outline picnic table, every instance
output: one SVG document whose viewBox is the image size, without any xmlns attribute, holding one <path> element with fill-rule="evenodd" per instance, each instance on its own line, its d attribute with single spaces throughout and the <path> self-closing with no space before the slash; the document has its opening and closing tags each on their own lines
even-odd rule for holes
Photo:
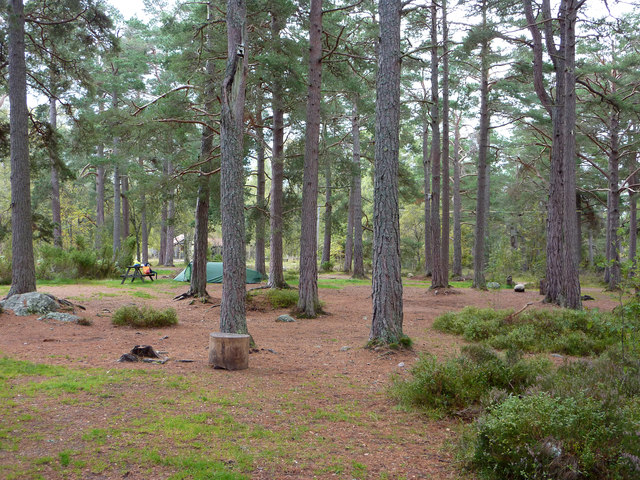
<svg viewBox="0 0 640 480">
<path fill-rule="evenodd" d="M 144 277 L 149 277 L 153 281 L 154 275 L 157 280 L 157 273 L 153 272 L 154 273 L 142 273 L 142 265 L 131 265 L 133 266 L 128 266 L 126 272 L 121 275 L 122 279 L 121 284 L 123 284 L 127 278 L 131 278 L 131 283 L 137 278 L 144 282 Z M 130 273 L 132 269 L 134 273 Z"/>
</svg>

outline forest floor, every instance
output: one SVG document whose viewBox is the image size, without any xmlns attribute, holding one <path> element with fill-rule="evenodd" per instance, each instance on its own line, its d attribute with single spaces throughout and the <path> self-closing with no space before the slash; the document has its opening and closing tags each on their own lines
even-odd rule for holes
<svg viewBox="0 0 640 480">
<path fill-rule="evenodd" d="M 458 352 L 463 340 L 431 329 L 433 321 L 440 314 L 470 306 L 517 310 L 532 301 L 532 308 L 546 308 L 536 290 L 518 294 L 510 290 L 480 292 L 465 288 L 437 292 L 428 290 L 429 283 L 411 280 L 404 290 L 404 332 L 413 339 L 413 351 L 373 351 L 363 348 L 368 339 L 372 310 L 370 285 L 355 285 L 319 289 L 326 314 L 316 319 L 277 324 L 276 317 L 288 311 L 254 307 L 247 312 L 247 324 L 259 350 L 250 355 L 249 370 L 238 371 L 215 370 L 208 366 L 209 333 L 218 330 L 219 307 L 187 300 L 173 301 L 173 297 L 187 290 L 187 285 L 167 278 L 152 282 L 43 286 L 38 289 L 86 307 L 80 314 L 93 322 L 89 327 L 3 313 L 0 317 L 0 381 L 9 386 L 0 391 L 0 478 L 91 479 L 241 478 L 274 479 L 341 478 L 433 479 L 472 478 L 456 469 L 452 447 L 460 430 L 457 420 L 430 418 L 418 412 L 401 410 L 387 392 L 394 375 L 405 378 L 420 354 L 429 353 L 443 359 Z M 132 303 L 160 308 L 175 307 L 180 325 L 171 328 L 139 329 L 112 326 L 110 316 L 118 307 Z M 150 345 L 171 359 L 163 365 L 143 363 L 117 363 L 118 358 L 139 343 Z M 617 304 L 615 298 L 597 289 L 584 289 L 595 298 L 584 306 L 609 311 Z M 221 285 L 208 285 L 214 305 L 220 303 Z M 346 279 L 338 273 L 324 278 Z M 21 361 L 45 364 L 39 368 Z"/>
</svg>

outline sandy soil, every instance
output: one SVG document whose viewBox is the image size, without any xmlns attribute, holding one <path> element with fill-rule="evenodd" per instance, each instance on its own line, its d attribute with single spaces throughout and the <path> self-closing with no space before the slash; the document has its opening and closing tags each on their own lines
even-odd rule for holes
<svg viewBox="0 0 640 480">
<path fill-rule="evenodd" d="M 430 420 L 414 412 L 400 412 L 386 392 L 392 374 L 405 375 L 421 353 L 431 353 L 441 358 L 456 353 L 462 342 L 459 338 L 432 330 L 432 322 L 440 313 L 459 310 L 468 305 L 501 309 L 519 309 L 529 302 L 534 302 L 533 308 L 546 308 L 537 292 L 516 293 L 511 291 L 479 292 L 468 289 L 457 289 L 452 293 L 413 287 L 404 287 L 404 332 L 414 340 L 414 350 L 398 352 L 372 351 L 363 348 L 368 338 L 371 319 L 371 289 L 367 286 L 351 286 L 340 289 L 320 289 L 327 314 L 312 320 L 299 320 L 294 323 L 276 323 L 275 318 L 288 311 L 248 310 L 247 316 L 248 327 L 260 350 L 250 355 L 250 369 L 236 372 L 214 370 L 207 365 L 209 332 L 217 331 L 219 307 L 171 299 L 186 290 L 185 284 L 165 281 L 143 289 L 124 286 L 112 288 L 79 285 L 44 287 L 40 290 L 85 306 L 86 311 L 79 313 L 93 322 L 91 326 L 58 323 L 54 321 L 37 321 L 36 317 L 17 317 L 10 313 L 1 314 L 0 353 L 13 358 L 77 368 L 96 367 L 107 369 L 146 369 L 185 376 L 203 385 L 213 382 L 229 392 L 260 393 L 256 400 L 260 412 L 239 409 L 235 413 L 240 420 L 259 424 L 274 431 L 285 427 L 281 414 L 284 392 L 302 394 L 310 409 L 320 411 L 337 404 L 352 405 L 370 413 L 367 420 L 360 423 L 324 421 L 315 429 L 330 440 L 317 446 L 328 456 L 336 455 L 366 466 L 366 478 L 379 478 L 384 473 L 389 478 L 458 478 L 449 450 L 444 447 L 455 435 L 455 422 Z M 164 308 L 171 306 L 177 310 L 180 324 L 172 328 L 140 330 L 113 326 L 109 317 L 117 308 L 128 303 Z M 347 478 L 346 474 L 319 474 L 317 461 L 308 459 L 303 462 L 272 462 L 257 466 L 251 478 Z M 119 356 L 139 344 L 147 344 L 168 354 L 171 360 L 163 365 L 117 363 Z M 597 290 L 588 290 L 596 299 L 585 306 L 610 311 L 616 300 Z M 161 469 L 154 474 L 140 472 L 131 464 L 125 478 L 167 478 L 167 472 Z M 94 428 L 109 422 L 106 415 L 87 410 L 85 420 Z M 221 285 L 210 285 L 209 290 L 214 302 L 221 297 Z M 124 478 L 107 470 L 102 476 L 90 478 Z M 10 461 L 10 457 L 0 454 L 0 467 Z M 307 435 L 313 438 L 314 426 L 310 425 Z M 175 360 L 193 360 L 186 364 Z"/>
</svg>

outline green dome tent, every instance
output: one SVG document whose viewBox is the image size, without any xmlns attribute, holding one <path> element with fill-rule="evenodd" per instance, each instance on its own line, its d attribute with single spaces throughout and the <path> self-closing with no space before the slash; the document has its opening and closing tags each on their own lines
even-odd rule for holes
<svg viewBox="0 0 640 480">
<path fill-rule="evenodd" d="M 207 262 L 207 283 L 222 283 L 223 279 L 223 266 L 222 262 Z M 257 271 L 247 268 L 246 271 L 246 283 L 251 284 L 256 283 L 260 283 L 263 279 L 261 274 Z M 192 265 L 191 263 L 178 275 L 173 279 L 177 281 L 190 282 Z"/>
</svg>

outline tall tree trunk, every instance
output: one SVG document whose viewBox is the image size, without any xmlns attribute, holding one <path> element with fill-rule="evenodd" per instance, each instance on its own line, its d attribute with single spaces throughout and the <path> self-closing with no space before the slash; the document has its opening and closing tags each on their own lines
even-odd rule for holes
<svg viewBox="0 0 640 480">
<path fill-rule="evenodd" d="M 425 237 L 424 241 L 425 255 L 425 276 L 431 276 L 433 263 L 433 251 L 431 237 L 431 155 L 429 147 L 429 131 L 430 127 L 428 123 L 428 118 L 425 111 L 423 122 L 422 131 L 422 147 L 424 182 L 424 199 L 425 203 L 424 207 L 425 215 Z"/>
<path fill-rule="evenodd" d="M 322 257 L 321 261 L 321 265 L 326 265 L 331 262 L 331 253 L 332 225 L 331 226 L 332 218 L 331 187 L 332 176 L 331 173 L 331 163 L 329 158 L 327 155 L 325 169 L 325 204 L 324 227 L 324 236 Z"/>
<path fill-rule="evenodd" d="M 244 133 L 243 120 L 248 59 L 246 48 L 248 44 L 246 34 L 246 7 L 245 0 L 228 0 L 226 21 L 227 25 L 228 55 L 226 68 L 222 85 L 221 96 L 221 200 L 223 249 L 223 285 L 220 318 L 220 331 L 227 333 L 248 333 L 246 321 L 245 299 L 246 293 L 246 277 L 244 199 L 243 139 Z"/>
<path fill-rule="evenodd" d="M 123 174 L 122 177 L 122 193 L 121 191 L 122 199 L 122 237 L 125 241 L 130 234 L 130 214 L 129 191 L 129 178 L 127 174 Z"/>
<path fill-rule="evenodd" d="M 354 220 L 354 182 L 355 170 L 352 174 L 351 182 L 349 192 L 348 206 L 346 235 L 344 251 L 344 261 L 343 270 L 346 274 L 351 271 L 353 252 L 353 242 Z"/>
<path fill-rule="evenodd" d="M 113 213 L 113 250 L 114 258 L 121 246 L 121 210 L 120 203 L 121 199 L 120 184 L 120 173 L 117 161 L 114 165 L 113 180 L 113 196 L 114 200 Z M 116 157 L 117 153 L 119 139 L 116 137 L 114 140 L 113 156 Z"/>
<path fill-rule="evenodd" d="M 477 176 L 476 221 L 474 244 L 474 273 L 473 288 L 486 289 L 486 281 L 484 273 L 485 263 L 485 242 L 487 222 L 488 198 L 488 179 L 489 175 L 488 168 L 489 131 L 490 122 L 488 102 L 489 84 L 489 64 L 488 60 L 489 44 L 487 40 L 483 40 L 481 47 L 481 58 L 480 113 L 479 140 L 478 153 Z M 486 2 L 483 2 L 483 27 L 486 27 Z"/>
<path fill-rule="evenodd" d="M 148 246 L 148 236 L 147 213 L 147 206 L 145 189 L 143 187 L 141 194 L 141 203 L 140 212 L 141 218 L 140 222 L 141 244 L 141 260 L 143 264 L 149 263 Z M 141 169 L 143 168 L 143 161 L 140 157 L 139 162 Z"/>
<path fill-rule="evenodd" d="M 443 103 L 442 140 L 442 205 L 441 256 L 441 262 L 442 284 L 448 287 L 449 281 L 450 207 L 450 197 L 449 146 L 449 134 L 450 130 L 449 119 L 449 39 L 447 17 L 447 4 L 446 0 L 442 0 L 443 24 L 443 44 L 442 79 L 442 99 Z"/>
<path fill-rule="evenodd" d="M 446 288 L 444 269 L 441 253 L 440 195 L 441 189 L 441 146 L 439 108 L 438 69 L 438 63 L 437 10 L 437 2 L 432 0 L 431 7 L 431 94 L 431 125 L 432 135 L 431 158 L 432 189 L 430 210 L 431 218 L 430 223 L 431 233 L 430 237 L 432 252 L 432 283 L 431 288 Z"/>
<path fill-rule="evenodd" d="M 104 206 L 105 204 L 105 168 L 102 164 L 97 167 L 96 184 L 96 223 L 97 227 L 95 244 L 98 249 L 102 247 L 105 222 Z M 98 157 L 103 159 L 104 153 L 104 147 L 101 143 L 98 147 Z"/>
<path fill-rule="evenodd" d="M 637 232 L 638 228 L 637 211 L 637 194 L 635 190 L 637 182 L 637 174 L 633 174 L 630 180 L 630 184 L 635 186 L 629 192 L 629 253 L 628 251 L 629 261 L 633 263 L 634 267 L 636 266 L 637 244 Z M 630 166 L 630 171 L 634 171 L 636 169 L 635 154 L 631 154 L 634 156 Z"/>
<path fill-rule="evenodd" d="M 609 290 L 616 290 L 619 286 L 621 280 L 620 247 L 620 239 L 618 234 L 618 230 L 620 226 L 620 202 L 619 179 L 619 134 L 620 114 L 616 111 L 611 115 L 610 122 L 610 148 L 608 162 L 608 178 L 609 182 L 608 195 L 607 226 L 607 243 L 606 253 L 608 277 L 607 281 Z"/>
<path fill-rule="evenodd" d="M 319 307 L 317 280 L 317 228 L 316 219 L 318 184 L 318 160 L 320 117 L 322 58 L 322 0 L 311 0 L 310 15 L 310 39 L 309 72 L 305 138 L 305 150 L 302 199 L 302 211 L 300 245 L 300 270 L 298 311 L 306 317 L 312 318 L 316 317 Z"/>
<path fill-rule="evenodd" d="M 167 166 L 167 172 L 170 184 L 168 201 L 167 202 L 167 218 L 166 241 L 166 248 L 164 261 L 164 265 L 170 266 L 174 266 L 174 254 L 175 246 L 174 248 L 175 228 L 175 187 L 170 179 L 173 172 L 173 166 L 171 161 L 168 161 Z"/>
<path fill-rule="evenodd" d="M 213 150 L 213 139 L 214 131 L 207 126 L 202 126 L 200 162 L 205 162 L 201 167 L 201 172 L 198 178 L 198 189 L 195 214 L 194 251 L 191 270 L 190 289 L 189 294 L 198 297 L 207 297 L 208 293 L 206 288 L 207 282 L 207 275 L 206 271 L 207 263 L 208 241 L 208 222 L 210 202 L 210 178 L 208 174 L 212 167 L 211 155 Z M 207 71 L 209 72 L 212 61 L 207 61 Z M 208 75 L 208 81 L 212 81 L 211 75 Z"/>
<path fill-rule="evenodd" d="M 579 279 L 579 250 L 580 240 L 578 236 L 576 194 L 576 142 L 575 138 L 576 120 L 576 103 L 575 48 L 576 44 L 575 31 L 577 19 L 577 12 L 582 4 L 581 0 L 562 0 L 566 5 L 566 19 L 564 24 L 565 34 L 564 102 L 563 143 L 563 219 L 562 225 L 564 228 L 562 284 L 562 297 L 560 302 L 562 306 L 573 309 L 581 309 L 581 293 Z"/>
<path fill-rule="evenodd" d="M 454 147 L 453 161 L 454 167 L 453 200 L 454 216 L 453 253 L 453 265 L 452 274 L 454 278 L 462 278 L 462 252 L 461 229 L 461 219 L 462 207 L 460 187 L 461 177 L 460 142 L 460 123 L 462 116 L 460 112 L 455 122 Z"/>
<path fill-rule="evenodd" d="M 374 207 L 374 227 L 372 272 L 373 304 L 373 316 L 369 342 L 387 344 L 399 342 L 403 336 L 403 306 L 401 272 L 398 191 L 399 139 L 400 82 L 401 66 L 400 35 L 400 20 L 401 4 L 399 0 L 379 0 L 380 27 L 377 84 L 375 140 Z"/>
<path fill-rule="evenodd" d="M 205 162 L 201 165 L 198 180 L 198 189 L 195 214 L 194 250 L 192 264 L 189 295 L 204 298 L 208 297 L 207 287 L 207 265 L 208 243 L 209 215 L 211 191 L 210 178 L 209 174 L 213 168 L 213 162 L 212 158 L 214 130 L 207 125 L 203 125 L 201 135 L 200 162 Z M 207 30 L 206 53 L 208 55 L 205 66 L 206 74 L 205 93 L 205 113 L 210 116 L 213 112 L 216 90 L 215 65 L 211 56 L 213 52 L 213 44 L 212 35 L 214 6 L 210 0 L 207 5 L 207 16 L 208 26 Z"/>
<path fill-rule="evenodd" d="M 53 229 L 53 239 L 54 245 L 61 248 L 62 246 L 61 206 L 60 201 L 60 182 L 59 153 L 57 135 L 57 117 L 56 98 L 53 96 L 49 98 L 49 121 L 51 132 L 51 145 L 49 149 L 50 153 L 51 171 L 51 202 Z M 52 85 L 51 90 L 54 91 L 55 87 Z"/>
<path fill-rule="evenodd" d="M 266 218 L 265 214 L 266 210 L 265 187 L 266 183 L 265 178 L 265 157 L 262 98 L 260 102 L 257 114 L 258 125 L 256 129 L 257 142 L 256 146 L 257 154 L 257 182 L 256 205 L 257 210 L 255 230 L 256 240 L 255 249 L 255 269 L 266 277 L 265 243 L 266 231 Z"/>
<path fill-rule="evenodd" d="M 119 151 L 119 145 L 120 139 L 117 135 L 113 140 L 113 149 L 112 154 L 114 162 L 113 183 L 113 194 L 114 198 L 113 215 L 113 251 L 114 259 L 121 245 L 121 191 L 119 161 L 118 157 Z M 115 88 L 112 94 L 112 108 L 117 110 L 118 104 L 118 96 Z"/>
<path fill-rule="evenodd" d="M 284 142 L 283 86 L 280 78 L 274 76 L 272 85 L 273 139 L 271 166 L 272 171 L 270 217 L 270 252 L 269 287 L 279 289 L 288 287 L 284 278 L 283 265 L 283 240 L 282 236 L 283 230 L 283 178 L 284 160 L 283 156 Z M 271 30 L 276 55 L 282 55 L 280 32 L 286 19 L 282 19 L 272 10 Z"/>
<path fill-rule="evenodd" d="M 360 160 L 361 156 L 360 139 L 360 126 L 357 105 L 359 99 L 357 96 L 354 101 L 354 107 L 352 125 L 353 149 L 353 180 L 352 185 L 353 207 L 353 217 L 352 221 L 353 227 L 353 278 L 365 278 L 363 252 L 362 206 L 361 183 L 361 173 Z"/>
<path fill-rule="evenodd" d="M 33 250 L 30 180 L 28 127 L 29 114 L 27 106 L 24 28 L 25 17 L 22 0 L 9 0 L 7 4 L 7 20 L 9 43 L 9 78 L 10 126 L 11 198 L 12 240 L 12 283 L 7 296 L 35 291 L 36 287 L 35 265 Z"/>
<path fill-rule="evenodd" d="M 577 12 L 582 3 L 575 0 L 562 0 L 559 8 L 558 23 L 560 38 L 559 46 L 555 45 L 553 20 L 549 0 L 542 0 L 542 21 L 538 22 L 533 12 L 531 0 L 523 0 L 523 6 L 529 30 L 532 36 L 534 86 L 539 99 L 552 118 L 552 141 L 547 219 L 547 231 L 545 301 L 572 308 L 581 308 L 577 255 L 578 244 L 575 187 L 575 123 L 576 119 L 575 104 L 575 27 Z M 543 33 L 548 53 L 552 61 L 555 75 L 555 100 L 550 97 L 545 88 L 543 69 Z"/>
<path fill-rule="evenodd" d="M 98 161 L 96 181 L 96 222 L 97 228 L 95 242 L 96 249 L 101 249 L 102 247 L 104 238 L 105 216 L 104 210 L 105 204 L 105 168 L 103 163 L 104 161 L 104 145 L 101 140 L 97 147 L 97 155 Z M 102 115 L 103 111 L 103 103 L 99 101 L 99 114 Z"/>
<path fill-rule="evenodd" d="M 161 211 L 160 234 L 160 246 L 158 256 L 158 265 L 166 265 L 167 238 L 168 220 L 168 197 L 165 190 L 168 189 L 168 185 L 169 181 L 168 176 L 168 160 L 162 160 L 162 182 L 163 186 Z"/>
<path fill-rule="evenodd" d="M 161 213 L 160 236 L 160 245 L 158 255 L 158 265 L 165 265 L 166 252 L 167 240 L 167 224 L 168 200 L 165 198 L 162 199 Z"/>
</svg>

